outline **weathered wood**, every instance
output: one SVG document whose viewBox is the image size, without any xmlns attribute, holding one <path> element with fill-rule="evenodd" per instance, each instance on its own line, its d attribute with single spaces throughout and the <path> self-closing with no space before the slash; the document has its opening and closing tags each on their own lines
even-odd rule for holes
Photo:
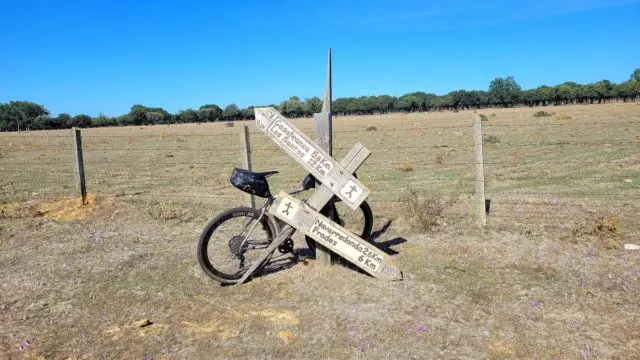
<svg viewBox="0 0 640 360">
<path fill-rule="evenodd" d="M 327 80 L 324 95 L 321 113 L 317 114 L 314 114 L 315 136 L 315 142 L 325 151 L 331 156 L 333 156 L 332 147 L 332 116 L 331 112 L 332 98 L 331 58 L 331 49 L 328 50 L 327 75 Z M 331 266 L 332 262 L 331 252 L 320 243 L 316 243 L 316 262 L 318 269 L 321 268 Z M 333 218 L 333 207 L 327 215 Z"/>
<path fill-rule="evenodd" d="M 241 151 L 244 165 L 247 170 L 252 171 L 251 150 L 249 132 L 249 128 L 245 125 L 240 133 L 240 137 Z M 251 207 L 255 209 L 256 205 L 255 196 L 252 194 L 248 194 L 250 201 Z"/>
<path fill-rule="evenodd" d="M 261 130 L 309 172 L 313 174 L 321 183 L 325 185 L 348 206 L 353 210 L 357 209 L 371 192 L 348 171 L 336 161 L 319 146 L 311 141 L 306 135 L 299 130 L 275 109 L 269 108 L 255 108 L 257 127 Z"/>
<path fill-rule="evenodd" d="M 322 113 L 332 113 L 332 59 L 331 48 L 329 48 L 328 51 L 327 74 L 327 81 L 324 96 L 322 109 Z"/>
<path fill-rule="evenodd" d="M 316 241 L 373 276 L 379 278 L 393 280 L 402 280 L 402 274 L 400 270 L 389 263 L 384 253 L 348 230 L 335 223 L 317 212 L 308 205 L 284 192 L 280 192 L 273 204 L 269 209 L 270 213 L 286 223 L 294 227 L 303 234 L 312 238 Z"/>
<path fill-rule="evenodd" d="M 314 114 L 315 132 L 315 140 L 318 145 L 329 154 L 332 155 L 332 133 L 331 114 L 323 112 L 323 113 Z M 320 268 L 331 266 L 332 262 L 331 253 L 321 243 L 316 243 L 316 247 L 315 254 L 317 267 Z M 331 216 L 333 214 L 327 214 Z"/>
<path fill-rule="evenodd" d="M 476 162 L 475 198 L 474 200 L 475 204 L 475 210 L 476 220 L 479 225 L 484 227 L 486 223 L 485 196 L 484 181 L 483 156 L 483 143 L 481 119 L 478 115 L 474 115 L 474 143 Z"/>
<path fill-rule="evenodd" d="M 290 225 L 286 224 L 276 238 L 264 253 L 254 262 L 241 279 L 239 279 L 237 284 L 243 284 L 256 270 L 269 256 L 279 245 L 292 236 L 296 229 Z M 370 151 L 364 147 L 361 143 L 357 143 L 339 163 L 352 174 L 357 170 L 370 154 Z M 322 209 L 331 199 L 334 195 L 328 187 L 321 185 L 314 192 L 306 204 L 316 210 Z"/>
<path fill-rule="evenodd" d="M 72 133 L 74 137 L 74 157 L 77 186 L 81 197 L 82 205 L 86 204 L 86 199 L 87 195 L 85 178 L 83 158 L 82 145 L 81 134 L 81 130 L 76 128 L 72 128 Z"/>
<path fill-rule="evenodd" d="M 325 151 L 332 157 L 332 113 L 314 113 L 315 137 L 315 142 Z"/>
</svg>

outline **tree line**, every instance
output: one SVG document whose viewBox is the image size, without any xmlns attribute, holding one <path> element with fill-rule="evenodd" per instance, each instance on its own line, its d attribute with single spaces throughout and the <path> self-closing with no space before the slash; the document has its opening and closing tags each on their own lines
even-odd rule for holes
<svg viewBox="0 0 640 360">
<path fill-rule="evenodd" d="M 541 86 L 534 89 L 523 90 L 513 77 L 499 77 L 490 82 L 489 90 L 456 90 L 444 95 L 421 92 L 408 93 L 398 97 L 386 95 L 339 98 L 332 102 L 332 113 L 339 115 L 355 115 L 378 114 L 396 112 L 412 112 L 479 109 L 491 107 L 542 106 L 555 105 L 604 103 L 610 101 L 640 101 L 640 69 L 636 69 L 628 81 L 616 84 L 606 80 L 588 84 L 578 84 L 574 82 L 567 82 L 554 86 Z M 0 103 L 0 131 L 11 131 L 49 129 L 59 129 L 75 127 L 95 127 L 187 123 L 245 120 L 254 119 L 253 105 L 243 109 L 233 104 L 227 105 L 224 109 L 214 104 L 203 105 L 197 109 L 188 109 L 172 114 L 162 108 L 149 107 L 142 105 L 134 105 L 127 114 L 114 117 L 109 117 L 102 114 L 96 117 L 81 114 L 72 116 L 64 112 L 53 118 L 43 105 L 28 101 L 11 101 L 7 103 Z M 288 118 L 309 117 L 321 111 L 322 100 L 316 96 L 302 100 L 295 95 L 277 105 L 268 105 L 276 108 Z"/>
</svg>

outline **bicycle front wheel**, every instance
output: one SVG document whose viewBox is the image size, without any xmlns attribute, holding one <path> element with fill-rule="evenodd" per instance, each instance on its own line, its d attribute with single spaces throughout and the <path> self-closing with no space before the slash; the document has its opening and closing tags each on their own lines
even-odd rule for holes
<svg viewBox="0 0 640 360">
<path fill-rule="evenodd" d="M 246 206 L 225 211 L 209 222 L 203 231 L 199 239 L 197 250 L 198 263 L 207 275 L 223 284 L 234 284 L 244 275 L 250 266 L 262 256 L 277 234 L 276 228 L 272 221 L 266 214 L 261 217 L 261 211 Z"/>
</svg>

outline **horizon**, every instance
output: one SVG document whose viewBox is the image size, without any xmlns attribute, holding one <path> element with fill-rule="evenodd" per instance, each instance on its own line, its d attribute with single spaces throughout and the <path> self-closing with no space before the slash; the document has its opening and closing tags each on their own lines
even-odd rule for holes
<svg viewBox="0 0 640 360">
<path fill-rule="evenodd" d="M 327 48 L 333 48 L 333 98 L 385 95 L 397 96 L 416 91 L 442 95 L 455 90 L 487 90 L 493 78 L 511 76 L 525 89 L 571 81 L 584 84 L 606 79 L 618 84 L 627 79 L 640 62 L 640 47 L 635 36 L 640 30 L 636 15 L 640 13 L 640 2 L 636 0 L 589 0 L 578 3 L 572 0 L 540 1 L 535 4 L 461 0 L 445 4 L 404 0 L 390 11 L 384 1 L 374 1 L 361 6 L 333 1 L 311 2 L 295 7 L 285 1 L 274 4 L 252 2 L 248 8 L 230 3 L 191 2 L 174 9 L 168 2 L 89 4 L 78 2 L 47 4 L 28 2 L 8 5 L 8 13 L 29 14 L 29 22 L 22 16 L 9 17 L 0 27 L 0 38 L 11 55 L 0 58 L 0 103 L 18 100 L 32 101 L 43 105 L 55 116 L 61 113 L 116 116 L 127 113 L 134 104 L 163 108 L 172 113 L 206 104 L 247 106 L 277 104 L 295 95 L 301 98 L 322 97 L 325 85 Z M 233 18 L 222 14 L 239 14 Z"/>
</svg>

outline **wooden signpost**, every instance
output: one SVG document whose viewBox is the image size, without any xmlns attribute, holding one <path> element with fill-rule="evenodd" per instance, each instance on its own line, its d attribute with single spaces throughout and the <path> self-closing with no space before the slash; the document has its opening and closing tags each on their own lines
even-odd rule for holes
<svg viewBox="0 0 640 360">
<path fill-rule="evenodd" d="M 389 264 L 384 253 L 346 229 L 320 214 L 302 201 L 291 196 L 284 192 L 279 193 L 274 203 L 269 209 L 270 213 L 316 241 L 375 277 L 393 280 L 402 280 L 402 274 L 399 269 Z"/>
<path fill-rule="evenodd" d="M 371 152 L 360 143 L 356 144 L 339 163 L 332 158 L 331 120 L 331 53 L 329 49 L 328 74 L 322 112 L 314 115 L 316 129 L 315 142 L 310 139 L 274 108 L 254 108 L 257 127 L 317 179 L 320 183 L 308 200 L 304 202 L 283 192 L 279 194 L 269 208 L 269 212 L 287 224 L 282 229 L 260 258 L 255 260 L 237 284 L 242 284 L 257 270 L 282 243 L 291 237 L 296 230 L 314 239 L 318 245 L 317 249 L 318 255 L 322 255 L 325 247 L 375 277 L 390 280 L 402 280 L 402 271 L 390 264 L 385 254 L 353 233 L 318 213 L 335 195 L 353 210 L 357 209 L 371 192 L 353 175 L 369 156 Z"/>
<path fill-rule="evenodd" d="M 336 161 L 319 146 L 298 129 L 274 108 L 254 108 L 258 128 L 262 131 L 324 185 L 329 187 L 335 195 L 345 202 L 352 210 L 356 210 L 371 192 L 363 185 L 348 171 Z"/>
<path fill-rule="evenodd" d="M 384 254 L 367 242 L 318 213 L 334 196 L 338 196 L 354 210 L 371 192 L 352 175 L 367 158 L 371 152 L 358 142 L 341 162 L 336 161 L 273 108 L 255 108 L 257 127 L 268 136 L 302 166 L 313 174 L 323 184 L 317 188 L 305 204 L 298 200 L 284 193 L 279 194 L 268 211 L 288 224 L 279 232 L 277 237 L 269 246 L 262 257 L 257 259 L 238 282 L 238 285 L 244 283 L 281 243 L 288 239 L 297 230 L 313 238 L 319 243 L 375 277 L 392 280 L 402 280 L 402 272 L 388 262 Z"/>
</svg>

